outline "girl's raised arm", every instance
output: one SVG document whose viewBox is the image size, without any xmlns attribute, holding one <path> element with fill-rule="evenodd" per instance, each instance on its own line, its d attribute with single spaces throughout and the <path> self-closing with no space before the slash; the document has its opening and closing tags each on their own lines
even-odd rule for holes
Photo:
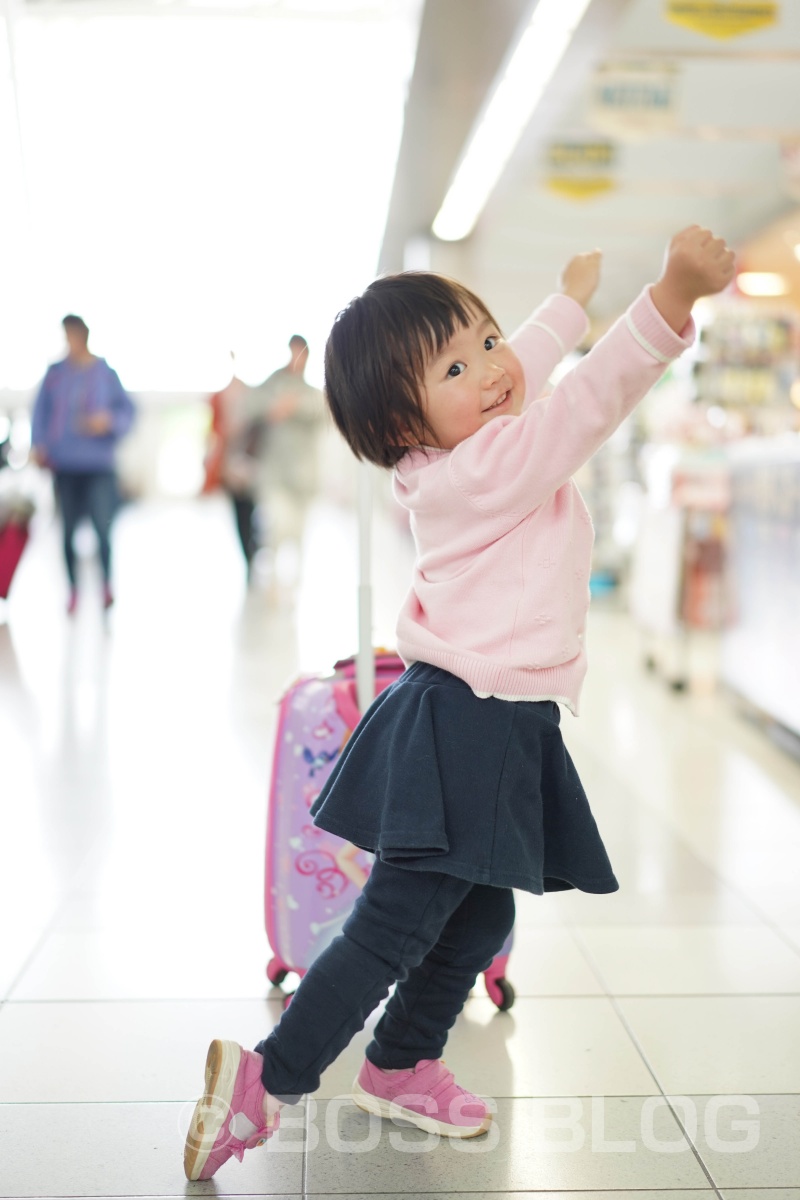
<svg viewBox="0 0 800 1200">
<path fill-rule="evenodd" d="M 557 364 L 580 343 L 588 328 L 588 322 L 584 310 L 595 291 L 599 280 L 601 257 L 599 251 L 577 255 L 568 261 L 559 278 L 560 295 L 551 296 L 508 338 L 523 367 L 526 384 L 526 391 L 523 410 L 539 397 Z"/>
<path fill-rule="evenodd" d="M 455 448 L 450 457 L 451 482 L 481 511 L 518 517 L 538 507 L 559 489 L 590 458 L 661 377 L 669 362 L 690 345 L 694 336 L 694 325 L 688 325 L 680 337 L 662 319 L 646 289 L 633 305 L 560 382 L 549 396 L 530 406 L 517 418 L 497 419 Z"/>
<path fill-rule="evenodd" d="M 449 457 L 451 482 L 481 512 L 518 517 L 533 510 L 553 495 L 604 442 L 659 379 L 669 363 L 691 344 L 695 336 L 690 307 L 700 296 L 722 291 L 734 276 L 733 256 L 722 240 L 694 225 L 671 240 L 660 280 L 643 293 L 583 360 L 559 382 L 550 397 L 530 406 L 518 418 L 494 420 L 456 447 Z"/>
</svg>

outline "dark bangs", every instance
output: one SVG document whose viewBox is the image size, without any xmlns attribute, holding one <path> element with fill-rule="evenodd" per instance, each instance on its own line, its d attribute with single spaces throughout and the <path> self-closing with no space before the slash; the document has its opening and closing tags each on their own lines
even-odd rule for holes
<svg viewBox="0 0 800 1200">
<path fill-rule="evenodd" d="M 337 315 L 325 350 L 325 389 L 327 402 L 335 422 L 356 456 L 385 467 L 393 467 L 411 447 L 434 443 L 434 435 L 424 414 L 424 375 L 428 361 L 438 355 L 455 333 L 479 316 L 497 322 L 478 296 L 452 278 L 427 272 L 409 271 L 379 278 Z"/>
<path fill-rule="evenodd" d="M 477 318 L 484 317 L 493 322 L 494 318 L 480 299 L 462 284 L 445 276 L 422 272 L 406 272 L 376 281 L 366 290 L 379 289 L 387 295 L 387 310 L 391 305 L 395 310 L 391 314 L 398 327 L 398 334 L 405 337 L 406 351 L 412 359 L 416 376 L 421 385 L 428 362 L 439 354 L 455 333 Z"/>
</svg>

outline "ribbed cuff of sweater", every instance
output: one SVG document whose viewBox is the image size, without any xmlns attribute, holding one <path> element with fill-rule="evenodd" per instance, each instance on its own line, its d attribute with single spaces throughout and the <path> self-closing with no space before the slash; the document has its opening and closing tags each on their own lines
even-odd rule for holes
<svg viewBox="0 0 800 1200">
<path fill-rule="evenodd" d="M 695 341 L 696 327 L 691 317 L 679 335 L 668 325 L 654 304 L 648 285 L 627 312 L 627 322 L 629 329 L 638 342 L 659 361 L 670 362 L 682 354 Z"/>
<path fill-rule="evenodd" d="M 585 311 L 577 301 L 563 294 L 553 294 L 518 328 L 509 340 L 513 342 L 526 327 L 533 326 L 546 329 L 553 337 L 564 355 L 577 346 L 585 335 L 589 327 L 588 319 Z"/>
</svg>

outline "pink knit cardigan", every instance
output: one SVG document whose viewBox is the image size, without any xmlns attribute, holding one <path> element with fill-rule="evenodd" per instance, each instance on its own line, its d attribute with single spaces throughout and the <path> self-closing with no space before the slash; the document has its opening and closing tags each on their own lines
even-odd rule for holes
<svg viewBox="0 0 800 1200">
<path fill-rule="evenodd" d="M 585 313 L 573 300 L 561 295 L 550 297 L 510 339 L 525 371 L 526 396 L 522 414 L 498 416 L 450 451 L 416 450 L 403 457 L 395 470 L 394 495 L 409 511 L 417 552 L 412 584 L 398 618 L 397 647 L 406 665 L 423 660 L 463 678 L 478 695 L 514 700 L 557 700 L 577 715 L 580 691 L 587 667 L 585 636 L 593 530 L 588 510 L 571 476 L 594 454 L 695 337 L 691 320 L 679 336 L 662 320 L 647 289 L 545 399 L 536 398 L 557 362 L 576 344 L 586 329 Z"/>
</svg>

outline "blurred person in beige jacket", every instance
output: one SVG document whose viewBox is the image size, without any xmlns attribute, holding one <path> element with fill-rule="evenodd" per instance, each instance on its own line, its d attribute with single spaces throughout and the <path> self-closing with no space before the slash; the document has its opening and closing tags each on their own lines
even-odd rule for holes
<svg viewBox="0 0 800 1200">
<path fill-rule="evenodd" d="M 302 540 L 308 508 L 319 487 L 319 435 L 324 415 L 323 393 L 305 380 L 305 372 L 308 356 L 308 344 L 304 337 L 295 333 L 289 340 L 290 360 L 252 390 L 250 409 L 259 414 L 264 426 L 258 452 L 259 468 L 256 488 L 271 547 L 275 551 L 289 542 L 297 554 Z"/>
</svg>

